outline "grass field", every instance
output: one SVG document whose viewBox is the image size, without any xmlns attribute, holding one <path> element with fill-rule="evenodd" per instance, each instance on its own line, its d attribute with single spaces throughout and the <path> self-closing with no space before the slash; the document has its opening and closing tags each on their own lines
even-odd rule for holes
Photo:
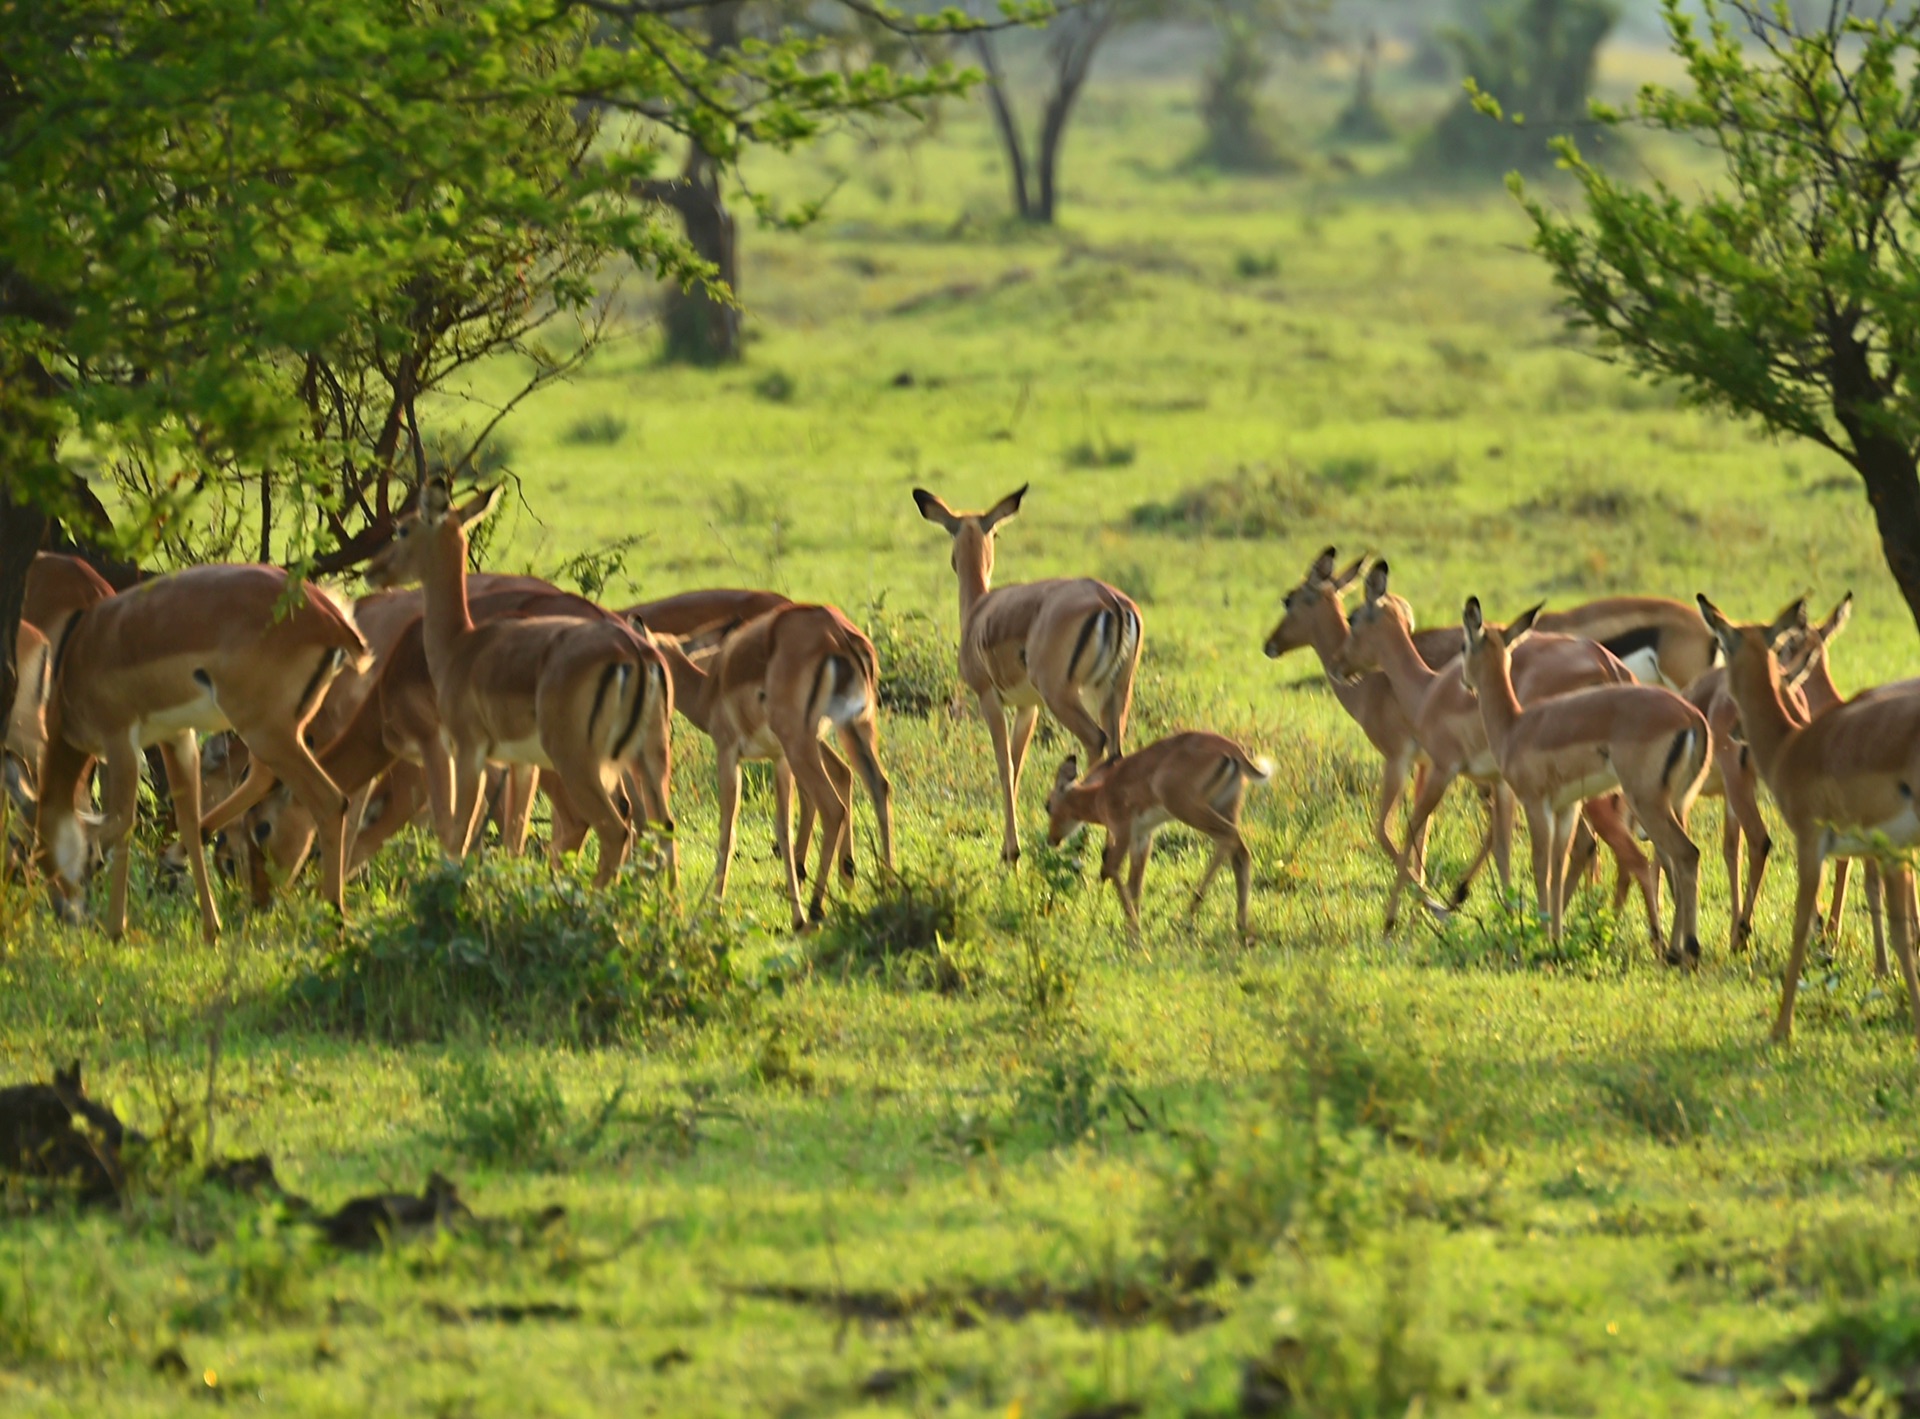
<svg viewBox="0 0 1920 1419">
<path fill-rule="evenodd" d="M 568 1044 L 565 1022 L 518 1017 L 407 1045 L 328 1031 L 295 990 L 331 949 L 309 896 L 250 920 L 234 893 L 227 950 L 198 945 L 187 897 L 142 889 L 121 945 L 6 899 L 0 1054 L 14 1079 L 80 1055 L 94 1091 L 151 1134 L 202 1138 L 212 1034 L 217 1153 L 270 1151 L 285 1183 L 323 1204 L 445 1171 L 478 1213 L 515 1218 L 559 1202 L 568 1216 L 342 1257 L 267 1206 L 225 1198 L 156 1163 L 124 1211 L 46 1214 L 0 1227 L 0 1411 L 73 1415 L 193 1412 L 209 1397 L 268 1414 L 500 1415 L 1745 1413 L 1780 1400 L 1893 1404 L 1920 1360 L 1915 1065 L 1904 1005 L 1869 976 L 1863 915 L 1806 984 L 1793 1047 L 1764 1044 L 1785 946 L 1791 863 L 1775 863 L 1750 954 L 1728 959 L 1716 803 L 1702 807 L 1705 966 L 1686 976 L 1656 966 L 1638 924 L 1586 900 L 1562 949 L 1482 892 L 1450 927 L 1379 930 L 1389 872 L 1366 840 L 1375 759 L 1306 658 L 1270 664 L 1259 651 L 1284 595 L 1323 544 L 1384 553 L 1425 621 L 1452 620 L 1472 592 L 1497 616 L 1616 590 L 1692 595 L 1756 617 L 1803 590 L 1860 603 L 1834 664 L 1846 690 L 1910 673 L 1912 629 L 1881 565 L 1864 501 L 1837 463 L 1675 403 L 1587 357 L 1563 331 L 1516 209 L 1502 193 L 1404 189 L 1385 150 L 1284 180 L 1224 180 L 1182 169 L 1198 129 L 1184 85 L 1097 86 L 1072 139 L 1065 229 L 1041 236 L 1005 226 L 1001 177 L 979 113 L 956 111 L 911 155 L 841 140 L 754 178 L 795 197 L 845 181 L 819 227 L 747 238 L 751 361 L 720 373 L 659 368 L 642 329 L 506 425 L 525 496 L 493 545 L 496 566 L 542 568 L 634 533 L 606 600 L 714 583 L 766 584 L 892 627 L 907 651 L 950 646 L 958 614 L 945 537 L 914 512 L 916 483 L 973 507 L 1031 481 L 1026 510 L 1000 536 L 999 579 L 1102 574 L 1140 599 L 1148 628 L 1135 734 L 1209 726 L 1277 759 L 1277 783 L 1249 800 L 1255 943 L 1240 950 L 1220 888 L 1191 932 L 1178 911 L 1204 854 L 1170 831 L 1147 879 L 1146 943 L 1132 950 L 1093 856 L 1040 852 L 1003 876 L 988 738 L 970 714 L 884 719 L 902 866 L 955 907 L 944 970 L 848 964 L 848 930 L 801 942 L 784 935 L 762 785 L 750 797 L 725 925 L 736 976 L 704 1021 L 621 1027 L 601 1046 Z M 690 894 L 705 884 L 715 827 L 710 753 L 683 728 L 675 790 Z M 433 860 L 423 837 L 390 853 L 348 901 L 390 941 Z M 1478 815 L 1463 801 L 1439 828 L 1433 858 L 1447 881 L 1469 856 Z M 1037 746 L 1021 804 L 1029 834 L 1063 747 Z"/>
</svg>

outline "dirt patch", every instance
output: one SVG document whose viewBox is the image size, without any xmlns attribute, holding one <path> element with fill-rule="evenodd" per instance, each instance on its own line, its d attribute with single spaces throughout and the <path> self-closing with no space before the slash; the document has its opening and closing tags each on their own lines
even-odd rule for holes
<svg viewBox="0 0 1920 1419">
<path fill-rule="evenodd" d="M 1219 1321 L 1225 1313 L 1212 1302 L 1160 1287 L 1150 1287 L 1137 1282 L 1064 1288 L 1042 1279 L 1002 1285 L 978 1285 L 961 1288 L 894 1292 L 791 1285 L 766 1285 L 735 1288 L 737 1294 L 823 1310 L 846 1320 L 878 1325 L 910 1323 L 917 1320 L 941 1320 L 960 1330 L 975 1328 L 991 1319 L 1018 1320 L 1037 1313 L 1065 1313 L 1089 1328 L 1129 1329 L 1158 1323 L 1176 1332 L 1185 1332 Z"/>
</svg>

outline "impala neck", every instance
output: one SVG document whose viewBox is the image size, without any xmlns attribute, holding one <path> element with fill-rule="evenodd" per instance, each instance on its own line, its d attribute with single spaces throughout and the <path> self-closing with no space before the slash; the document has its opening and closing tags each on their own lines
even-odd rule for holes
<svg viewBox="0 0 1920 1419">
<path fill-rule="evenodd" d="M 1419 655 L 1407 626 L 1395 615 L 1388 615 L 1379 638 L 1379 660 L 1398 700 L 1410 719 L 1416 718 L 1430 687 L 1440 676 Z"/>
<path fill-rule="evenodd" d="M 1810 717 L 1817 717 L 1842 702 L 1842 697 L 1831 675 L 1829 660 L 1823 646 L 1814 656 L 1800 690 Z"/>
<path fill-rule="evenodd" d="M 1740 712 L 1741 729 L 1761 765 L 1763 774 L 1770 774 L 1777 754 L 1786 740 L 1798 727 L 1786 704 L 1777 666 L 1771 655 L 1763 655 L 1758 663 L 1742 646 L 1742 653 L 1728 664 L 1729 687 Z"/>
<path fill-rule="evenodd" d="M 424 596 L 423 629 L 424 649 L 435 684 L 442 683 L 448 663 L 459 638 L 474 629 L 468 602 L 465 567 L 467 542 L 457 521 L 451 518 L 424 532 L 432 539 L 422 578 Z"/>
<path fill-rule="evenodd" d="M 1509 734 L 1522 711 L 1513 687 L 1510 652 L 1502 640 L 1490 639 L 1484 645 L 1480 658 L 1477 696 L 1490 747 L 1496 758 L 1502 757 Z"/>
<path fill-rule="evenodd" d="M 956 535 L 954 547 L 954 565 L 958 575 L 961 624 L 965 624 L 974 608 L 990 589 L 992 555 L 990 541 L 987 535 L 976 531 L 969 525 Z"/>
<path fill-rule="evenodd" d="M 674 696 L 674 708 L 699 729 L 712 738 L 712 702 L 717 682 L 715 677 L 695 664 L 676 643 L 661 638 L 656 643 L 672 681 Z"/>
</svg>

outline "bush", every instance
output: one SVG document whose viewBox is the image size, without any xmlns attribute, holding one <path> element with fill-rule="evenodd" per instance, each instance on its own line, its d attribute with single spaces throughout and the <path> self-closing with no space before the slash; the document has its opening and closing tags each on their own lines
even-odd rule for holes
<svg viewBox="0 0 1920 1419">
<path fill-rule="evenodd" d="M 956 654 L 952 643 L 942 636 L 932 618 L 923 613 L 897 612 L 887 606 L 883 595 L 868 606 L 865 627 L 874 645 L 879 665 L 878 693 L 881 707 L 891 712 L 926 719 L 951 703 L 958 687 Z"/>
<path fill-rule="evenodd" d="M 1095 469 L 1130 467 L 1137 459 L 1137 445 L 1131 441 L 1111 440 L 1103 431 L 1082 439 L 1065 450 L 1063 457 L 1066 466 L 1075 469 Z"/>
<path fill-rule="evenodd" d="M 773 403 L 790 403 L 797 393 L 797 380 L 784 370 L 774 369 L 761 376 L 753 385 L 753 391 L 760 398 Z"/>
<path fill-rule="evenodd" d="M 1188 534 L 1254 538 L 1297 535 L 1301 519 L 1317 515 L 1323 508 L 1318 492 L 1295 468 L 1287 467 L 1255 475 L 1242 468 L 1230 479 L 1215 480 L 1188 488 L 1165 502 L 1138 504 L 1129 516 L 1135 528 Z"/>
<path fill-rule="evenodd" d="M 423 1090 L 442 1117 L 445 1128 L 440 1140 L 464 1155 L 484 1164 L 557 1171 L 591 1152 L 617 1117 L 625 1089 L 617 1085 L 587 1117 L 577 1117 L 569 1107 L 550 1068 L 518 1073 L 498 1066 L 479 1054 L 468 1054 L 422 1073 Z"/>
<path fill-rule="evenodd" d="M 905 976 L 906 982 L 952 992 L 965 986 L 974 972 L 971 960 L 957 949 L 967 944 L 978 930 L 972 883 L 944 872 L 930 877 L 904 871 L 881 883 L 862 905 L 844 898 L 835 902 L 811 949 L 816 967 L 844 976 L 857 975 Z"/>
<path fill-rule="evenodd" d="M 704 1021 L 745 991 L 733 961 L 744 934 L 732 920 L 709 910 L 685 919 L 654 884 L 629 877 L 598 893 L 567 877 L 554 880 L 542 864 L 490 854 L 431 871 L 413 885 L 405 905 L 350 929 L 344 941 L 295 978 L 287 988 L 283 1014 L 288 1021 L 390 1041 L 438 1040 L 478 1029 L 507 1028 L 531 1038 L 601 1044 L 657 1022 Z"/>
<path fill-rule="evenodd" d="M 572 422 L 561 433 L 561 442 L 571 445 L 611 445 L 620 442 L 627 432 L 629 426 L 626 419 L 610 412 L 581 416 Z"/>
</svg>

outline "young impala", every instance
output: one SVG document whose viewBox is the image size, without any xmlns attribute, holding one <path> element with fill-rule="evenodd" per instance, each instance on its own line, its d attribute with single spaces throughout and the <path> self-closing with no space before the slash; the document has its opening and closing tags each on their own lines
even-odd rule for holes
<svg viewBox="0 0 1920 1419">
<path fill-rule="evenodd" d="M 959 513 L 924 488 L 912 492 L 923 518 L 944 528 L 953 537 L 952 564 L 960 584 L 960 677 L 976 695 L 993 742 L 1004 808 L 1003 862 L 1012 864 L 1020 857 L 1015 802 L 1022 765 L 1043 704 L 1078 741 L 1094 764 L 1121 754 L 1142 640 L 1142 622 L 1136 604 L 1114 587 L 1091 578 L 1055 579 L 990 589 L 996 528 L 1017 513 L 1027 489 L 1025 485 L 982 513 Z M 1010 736 L 1006 716 L 1009 709 L 1015 716 Z"/>
<path fill-rule="evenodd" d="M 1076 758 L 1069 756 L 1059 769 L 1047 802 L 1050 842 L 1058 846 L 1081 824 L 1096 823 L 1106 830 L 1101 877 L 1114 883 L 1133 938 L 1139 940 L 1139 894 L 1155 834 L 1161 826 L 1173 820 L 1191 826 L 1211 840 L 1215 852 L 1192 897 L 1189 915 L 1196 915 L 1209 886 L 1223 864 L 1233 868 L 1237 894 L 1236 922 L 1240 939 L 1247 940 L 1251 857 L 1238 828 L 1245 787 L 1269 782 L 1273 765 L 1253 757 L 1231 739 L 1207 732 L 1176 733 L 1123 757 L 1098 765 L 1080 782 Z"/>
<path fill-rule="evenodd" d="M 1879 861 L 1895 947 L 1906 982 L 1916 1043 L 1920 1043 L 1920 982 L 1914 964 L 1913 870 L 1904 853 L 1920 843 L 1920 812 L 1915 811 L 1915 785 L 1920 783 L 1920 687 L 1902 683 L 1858 696 L 1803 724 L 1790 712 L 1775 652 L 1806 625 L 1805 601 L 1797 602 L 1769 625 L 1734 625 L 1702 594 L 1698 603 L 1726 653 L 1728 683 L 1756 762 L 1795 840 L 1797 875 L 1794 935 L 1772 1038 L 1783 1042 L 1791 1037 L 1796 991 L 1817 906 L 1819 882 L 1827 858 L 1861 857 Z"/>
<path fill-rule="evenodd" d="M 1687 834 L 1687 816 L 1711 761 L 1710 731 L 1702 715 L 1681 696 L 1664 688 L 1634 684 L 1585 689 L 1523 704 L 1513 690 L 1512 651 L 1529 636 L 1540 608 L 1534 607 L 1505 629 L 1484 623 L 1478 598 L 1470 598 L 1463 611 L 1465 685 L 1477 694 L 1486 734 L 1502 774 L 1525 809 L 1529 823 L 1539 904 L 1549 918 L 1552 940 L 1560 940 L 1566 899 L 1568 860 L 1574 828 L 1583 802 L 1619 788 L 1652 842 L 1673 887 L 1676 907 L 1665 959 L 1674 964 L 1697 962 L 1698 850 Z"/>
</svg>

